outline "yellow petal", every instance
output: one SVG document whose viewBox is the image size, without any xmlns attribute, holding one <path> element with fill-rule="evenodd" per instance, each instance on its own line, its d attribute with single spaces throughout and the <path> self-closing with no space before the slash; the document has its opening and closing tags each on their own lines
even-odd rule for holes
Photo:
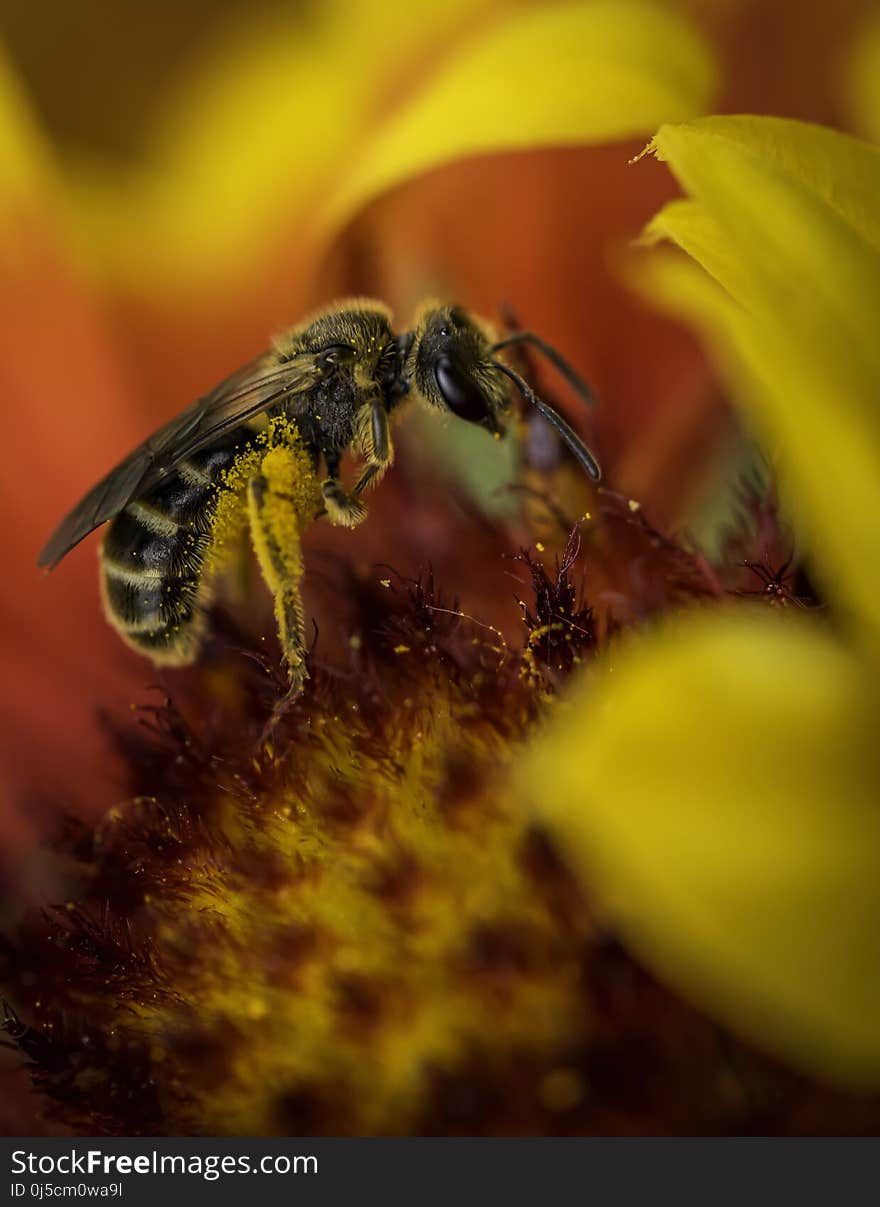
<svg viewBox="0 0 880 1207">
<path fill-rule="evenodd" d="M 655 3 L 616 0 L 499 8 L 488 0 L 425 0 L 415 12 L 409 0 L 390 0 L 380 12 L 367 0 L 328 0 L 294 19 L 236 32 L 169 106 L 149 162 L 136 174 L 121 175 L 100 165 L 81 165 L 76 192 L 85 246 L 107 271 L 139 290 L 167 288 L 168 278 L 198 289 L 210 280 L 229 289 L 231 279 L 279 241 L 279 231 L 316 257 L 331 235 L 361 207 L 395 183 L 461 156 L 491 151 L 626 137 L 705 110 L 714 72 L 706 52 L 685 20 Z"/>
<path fill-rule="evenodd" d="M 634 950 L 684 994 L 725 1024 L 814 1074 L 857 1086 L 880 1083 L 880 814 L 876 802 L 880 777 L 880 699 L 856 660 L 841 650 L 819 626 L 750 614 L 683 619 L 634 645 L 579 689 L 526 764 L 527 785 L 535 806 Z"/>
<path fill-rule="evenodd" d="M 719 216 L 745 223 L 773 192 L 771 171 L 775 169 L 780 180 L 823 205 L 849 225 L 874 248 L 880 250 L 880 212 L 876 201 L 880 186 L 880 151 L 856 138 L 819 125 L 766 116 L 709 116 L 678 126 L 666 126 L 659 131 L 651 145 L 658 159 L 668 164 L 684 188 Z M 750 158 L 759 171 L 765 171 L 765 183 L 758 186 L 768 197 L 740 195 L 749 179 Z M 767 217 L 774 220 L 777 207 L 796 204 L 780 196 L 773 201 L 774 209 Z M 768 230 L 771 239 L 780 232 Z M 776 221 L 763 224 L 776 227 Z"/>
<path fill-rule="evenodd" d="M 4 52 L 0 49 L 0 199 L 4 204 L 8 200 L 41 193 L 46 186 L 48 175 L 45 149 L 19 82 Z"/>
<path fill-rule="evenodd" d="M 659 6 L 627 0 L 597 0 L 589 4 L 546 4 L 513 13 L 468 42 L 426 84 L 369 143 L 331 202 L 330 218 L 337 226 L 376 195 L 413 175 L 465 156 L 505 150 L 605 141 L 633 136 L 651 125 L 658 113 L 690 116 L 704 111 L 714 88 L 714 70 L 705 49 L 685 20 Z"/>
<path fill-rule="evenodd" d="M 880 150 L 823 128 L 770 118 L 712 118 L 681 126 L 663 128 L 653 143 L 691 197 L 666 207 L 650 225 L 649 235 L 670 238 L 695 258 L 724 288 L 736 304 L 716 309 L 716 331 L 733 345 L 741 370 L 731 383 L 779 465 L 828 593 L 875 637 L 880 623 L 880 340 L 880 219 L 875 199 L 880 195 Z"/>
<path fill-rule="evenodd" d="M 402 71 L 415 69 L 431 46 L 453 43 L 464 20 L 479 20 L 492 0 L 423 0 L 417 21 L 407 0 L 386 0 L 380 14 L 369 0 L 323 0 L 319 5 L 293 6 L 289 14 L 258 19 L 244 14 L 196 61 L 163 106 L 146 159 L 133 170 L 98 161 L 80 161 L 70 181 L 84 248 L 95 270 L 137 291 L 160 293 L 170 285 L 202 295 L 207 285 L 229 290 L 238 275 L 254 271 L 256 262 L 280 244 L 312 244 L 316 218 L 337 178 L 360 153 Z"/>
<path fill-rule="evenodd" d="M 856 32 L 850 53 L 843 61 L 844 73 L 841 90 L 851 123 L 855 130 L 875 142 L 880 142 L 880 11 L 868 11 L 863 22 Z"/>
</svg>

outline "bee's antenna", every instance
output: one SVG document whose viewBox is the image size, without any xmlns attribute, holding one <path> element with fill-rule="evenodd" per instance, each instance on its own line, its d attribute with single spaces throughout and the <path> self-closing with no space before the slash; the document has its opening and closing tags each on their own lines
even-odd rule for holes
<svg viewBox="0 0 880 1207">
<path fill-rule="evenodd" d="M 526 401 L 535 407 L 542 416 L 559 434 L 590 477 L 597 482 L 601 479 L 601 469 L 595 458 L 580 438 L 558 412 L 537 396 L 523 378 L 498 359 L 491 362 L 506 375 L 515 384 Z"/>
<path fill-rule="evenodd" d="M 517 331 L 495 343 L 492 347 L 493 352 L 524 343 L 529 344 L 545 356 L 580 397 L 591 406 L 596 405 L 596 397 L 589 385 L 583 380 L 572 366 L 556 349 L 530 330 Z"/>
</svg>

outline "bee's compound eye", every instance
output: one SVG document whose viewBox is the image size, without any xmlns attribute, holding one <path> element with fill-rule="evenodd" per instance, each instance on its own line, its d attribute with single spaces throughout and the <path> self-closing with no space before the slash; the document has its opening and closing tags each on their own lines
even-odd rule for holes
<svg viewBox="0 0 880 1207">
<path fill-rule="evenodd" d="M 326 346 L 320 353 L 320 360 L 322 365 L 327 366 L 332 366 L 352 360 L 357 358 L 357 351 L 353 346 L 342 344 L 334 344 Z"/>
<path fill-rule="evenodd" d="M 439 335 L 442 337 L 448 337 L 450 333 L 448 326 L 442 326 L 439 331 Z"/>
<path fill-rule="evenodd" d="M 487 406 L 484 398 L 476 383 L 449 358 L 444 356 L 438 359 L 433 368 L 434 376 L 440 393 L 448 408 L 459 417 L 465 420 L 477 422 L 487 417 Z"/>
</svg>

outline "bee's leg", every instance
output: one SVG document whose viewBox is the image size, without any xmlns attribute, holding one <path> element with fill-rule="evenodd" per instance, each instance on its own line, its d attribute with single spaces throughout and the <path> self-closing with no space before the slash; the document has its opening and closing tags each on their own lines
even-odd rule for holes
<svg viewBox="0 0 880 1207">
<path fill-rule="evenodd" d="M 338 476 L 340 455 L 336 451 L 325 453 L 329 477 L 322 483 L 321 490 L 327 514 L 331 524 L 354 528 L 366 518 L 367 510 L 366 506 L 352 494 L 346 492 Z"/>
<path fill-rule="evenodd" d="M 366 518 L 367 508 L 356 496 L 345 491 L 338 479 L 328 478 L 322 484 L 322 494 L 328 518 L 332 524 L 353 528 L 362 522 Z"/>
<path fill-rule="evenodd" d="M 272 725 L 300 693 L 308 676 L 305 642 L 305 621 L 300 589 L 303 572 L 300 539 L 300 520 L 292 499 L 272 487 L 270 480 L 260 473 L 248 482 L 248 512 L 253 544 L 261 571 L 273 595 L 278 634 L 290 684 L 286 697 L 275 706 Z"/>
<path fill-rule="evenodd" d="M 377 399 L 369 404 L 362 424 L 361 445 L 366 454 L 367 464 L 354 488 L 353 495 L 358 496 L 370 485 L 376 485 L 393 462 L 394 452 L 387 409 L 381 399 Z"/>
</svg>

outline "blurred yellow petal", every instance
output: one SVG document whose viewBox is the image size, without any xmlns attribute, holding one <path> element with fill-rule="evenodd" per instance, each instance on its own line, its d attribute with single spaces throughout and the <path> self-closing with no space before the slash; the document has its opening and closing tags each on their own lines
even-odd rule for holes
<svg viewBox="0 0 880 1207">
<path fill-rule="evenodd" d="M 861 27 L 857 29 L 850 54 L 844 61 L 844 76 L 842 89 L 850 121 L 855 130 L 876 142 L 880 142 L 880 11 L 875 10 L 868 13 Z"/>
<path fill-rule="evenodd" d="M 483 152 L 626 137 L 705 110 L 715 75 L 706 51 L 684 19 L 654 3 L 600 0 L 587 4 L 547 4 L 504 12 L 487 2 L 432 0 L 419 6 L 417 21 L 405 0 L 384 5 L 378 20 L 375 6 L 360 0 L 331 0 L 285 23 L 270 22 L 253 32 L 240 27 L 168 108 L 148 168 L 123 176 L 101 164 L 81 165 L 77 191 L 85 244 L 106 271 L 139 289 L 160 287 L 169 276 L 192 289 L 212 280 L 228 288 L 231 277 L 287 230 L 316 257 L 330 235 L 380 192 L 409 177 L 456 158 Z"/>
<path fill-rule="evenodd" d="M 634 136 L 651 125 L 660 113 L 691 116 L 705 110 L 714 89 L 714 69 L 707 52 L 689 25 L 681 18 L 659 6 L 625 0 L 598 0 L 590 4 L 547 4 L 514 13 L 462 47 L 374 138 L 332 201 L 330 219 L 338 225 L 375 196 L 411 176 L 465 156 L 505 150 L 612 140 Z"/>
<path fill-rule="evenodd" d="M 730 341 L 745 372 L 732 383 L 770 451 L 778 454 L 782 477 L 815 555 L 827 592 L 875 635 L 880 624 L 880 344 L 875 336 L 880 326 L 880 150 L 825 129 L 777 118 L 713 118 L 661 129 L 653 144 L 691 197 L 667 206 L 650 225 L 649 235 L 670 238 L 695 258 L 725 289 L 736 304 L 725 306 L 719 332 Z"/>
<path fill-rule="evenodd" d="M 228 287 L 231 279 L 278 242 L 282 226 L 306 244 L 316 212 L 338 174 L 356 155 L 401 67 L 418 61 L 431 45 L 453 39 L 463 19 L 490 7 L 489 0 L 425 0 L 416 22 L 405 0 L 389 0 L 380 11 L 364 0 L 327 0 L 283 17 L 239 17 L 191 69 L 163 106 L 146 163 L 135 172 L 102 162 L 80 162 L 73 182 L 85 246 L 100 270 L 139 290 L 166 288 L 169 275 L 185 289 L 201 290 L 207 282 Z"/>
<path fill-rule="evenodd" d="M 693 1001 L 731 1027 L 817 1075 L 855 1085 L 878 1084 L 880 1073 L 880 819 L 878 810 L 880 698 L 855 658 L 841 650 L 819 626 L 766 617 L 713 615 L 679 622 L 638 642 L 581 687 L 526 765 L 528 791 L 536 807 L 634 950 Z"/>
<path fill-rule="evenodd" d="M 45 155 L 39 133 L 31 119 L 28 105 L 22 94 L 22 89 L 4 53 L 0 52 L 0 191 L 26 186 L 42 171 Z"/>
<path fill-rule="evenodd" d="M 48 176 L 46 151 L 19 82 L 8 60 L 0 47 L 0 204 L 7 205 L 10 201 L 36 197 L 44 190 Z M 5 225 L 1 233 L 8 236 L 10 232 Z"/>
</svg>

